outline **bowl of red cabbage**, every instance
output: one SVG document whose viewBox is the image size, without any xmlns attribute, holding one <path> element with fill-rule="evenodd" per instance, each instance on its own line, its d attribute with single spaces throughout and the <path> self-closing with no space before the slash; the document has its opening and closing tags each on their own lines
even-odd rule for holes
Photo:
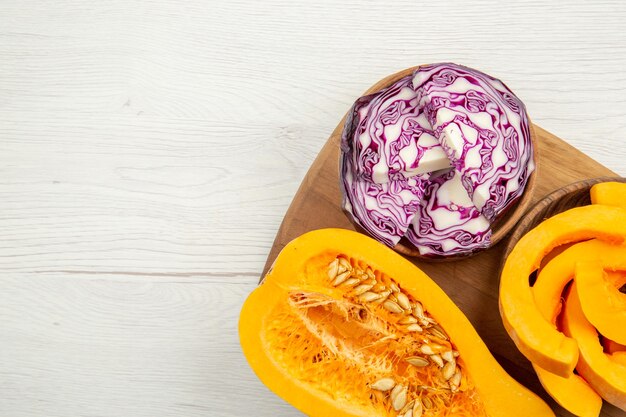
<svg viewBox="0 0 626 417">
<path fill-rule="evenodd" d="M 433 260 L 449 260 L 472 255 L 493 246 L 507 234 L 530 205 L 537 168 L 535 135 L 524 104 L 503 82 L 478 70 L 451 63 L 438 63 L 411 68 L 386 79 L 384 87 L 357 99 L 347 115 L 341 138 L 340 167 L 340 183 L 343 210 L 357 227 L 379 241 L 406 255 Z"/>
</svg>

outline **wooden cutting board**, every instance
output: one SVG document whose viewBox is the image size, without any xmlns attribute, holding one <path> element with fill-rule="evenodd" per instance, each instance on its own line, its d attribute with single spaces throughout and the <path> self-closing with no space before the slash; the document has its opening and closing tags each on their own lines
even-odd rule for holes
<svg viewBox="0 0 626 417">
<path fill-rule="evenodd" d="M 517 349 L 503 327 L 498 308 L 499 273 L 507 238 L 494 247 L 473 257 L 455 261 L 431 263 L 412 259 L 414 263 L 436 281 L 468 317 L 500 364 L 517 380 L 544 398 L 552 407 L 558 416 L 572 416 L 548 396 L 541 386 L 529 362 Z M 264 275 L 282 248 L 290 241 L 305 232 L 321 228 L 336 227 L 355 230 L 353 225 L 340 208 L 341 194 L 339 188 L 339 143 L 345 120 L 345 115 L 311 166 L 293 200 L 283 220 L 268 257 L 263 273 Z M 534 124 L 537 134 L 538 154 L 541 159 L 541 170 L 538 174 L 533 204 L 552 191 L 579 180 L 603 176 L 617 176 L 613 172 L 547 131 Z M 375 84 L 365 94 L 377 91 L 414 70 L 410 68 L 389 76 Z M 601 416 L 624 417 L 624 412 L 605 402 Z"/>
</svg>

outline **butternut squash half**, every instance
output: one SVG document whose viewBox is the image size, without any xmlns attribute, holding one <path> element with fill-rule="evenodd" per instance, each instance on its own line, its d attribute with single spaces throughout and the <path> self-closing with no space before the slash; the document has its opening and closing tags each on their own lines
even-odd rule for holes
<svg viewBox="0 0 626 417">
<path fill-rule="evenodd" d="M 571 209 L 547 219 L 520 239 L 506 260 L 501 276 L 499 306 L 505 328 L 521 352 L 530 360 L 542 368 L 565 378 L 571 375 L 578 360 L 578 350 L 577 343 L 557 330 L 554 325 L 541 314 L 536 305 L 529 281 L 529 276 L 537 270 L 543 257 L 553 249 L 560 245 L 596 238 L 612 243 L 621 244 L 626 236 L 626 209 L 601 205 L 591 205 Z"/>
<path fill-rule="evenodd" d="M 322 229 L 304 234 L 287 245 L 281 252 L 260 286 L 253 291 L 243 305 L 239 323 L 240 339 L 244 354 L 255 373 L 270 389 L 307 415 L 324 417 L 367 416 L 395 417 L 446 416 L 534 417 L 555 416 L 549 407 L 534 394 L 513 380 L 498 364 L 466 317 L 436 283 L 411 263 L 387 247 L 362 234 L 340 229 Z"/>
</svg>

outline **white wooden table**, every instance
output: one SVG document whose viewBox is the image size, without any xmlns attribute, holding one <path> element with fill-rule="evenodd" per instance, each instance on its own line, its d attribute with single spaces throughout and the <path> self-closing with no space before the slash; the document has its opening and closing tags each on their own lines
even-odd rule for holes
<svg viewBox="0 0 626 417">
<path fill-rule="evenodd" d="M 559 2 L 519 1 L 503 6 L 499 0 L 470 2 L 363 1 L 253 0 L 69 1 L 0 1 L 0 417 L 113 416 L 299 416 L 298 412 L 268 391 L 249 369 L 238 344 L 237 321 L 242 302 L 255 285 L 284 212 L 312 160 L 353 100 L 372 83 L 392 72 L 421 63 L 452 61 L 476 67 L 503 79 L 524 100 L 534 121 L 621 174 L 626 176 L 626 3 L 620 0 Z"/>
</svg>

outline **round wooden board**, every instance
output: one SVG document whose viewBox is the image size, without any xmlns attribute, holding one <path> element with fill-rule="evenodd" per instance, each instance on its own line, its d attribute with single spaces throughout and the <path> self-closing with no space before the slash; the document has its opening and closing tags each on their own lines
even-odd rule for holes
<svg viewBox="0 0 626 417">
<path fill-rule="evenodd" d="M 494 247 L 473 257 L 445 263 L 431 263 L 415 259 L 408 258 L 437 282 L 468 317 L 500 364 L 518 381 L 538 394 L 550 404 L 558 416 L 571 416 L 548 396 L 541 386 L 529 362 L 518 351 L 503 327 L 498 308 L 499 272 L 507 238 Z M 290 241 L 305 232 L 321 228 L 336 227 L 355 230 L 354 226 L 340 208 L 341 196 L 339 189 L 339 143 L 345 120 L 344 116 L 313 163 L 298 190 L 284 218 L 271 249 L 261 278 L 265 274 L 282 248 Z M 534 124 L 537 136 L 538 154 L 541 159 L 541 172 L 536 181 L 536 190 L 533 196 L 533 204 L 551 192 L 579 180 L 604 176 L 617 176 L 613 172 L 562 140 Z M 387 77 L 372 86 L 366 93 L 373 92 L 409 73 L 412 69 L 407 69 Z M 623 417 L 624 412 L 605 402 L 601 415 L 607 417 Z"/>
</svg>

